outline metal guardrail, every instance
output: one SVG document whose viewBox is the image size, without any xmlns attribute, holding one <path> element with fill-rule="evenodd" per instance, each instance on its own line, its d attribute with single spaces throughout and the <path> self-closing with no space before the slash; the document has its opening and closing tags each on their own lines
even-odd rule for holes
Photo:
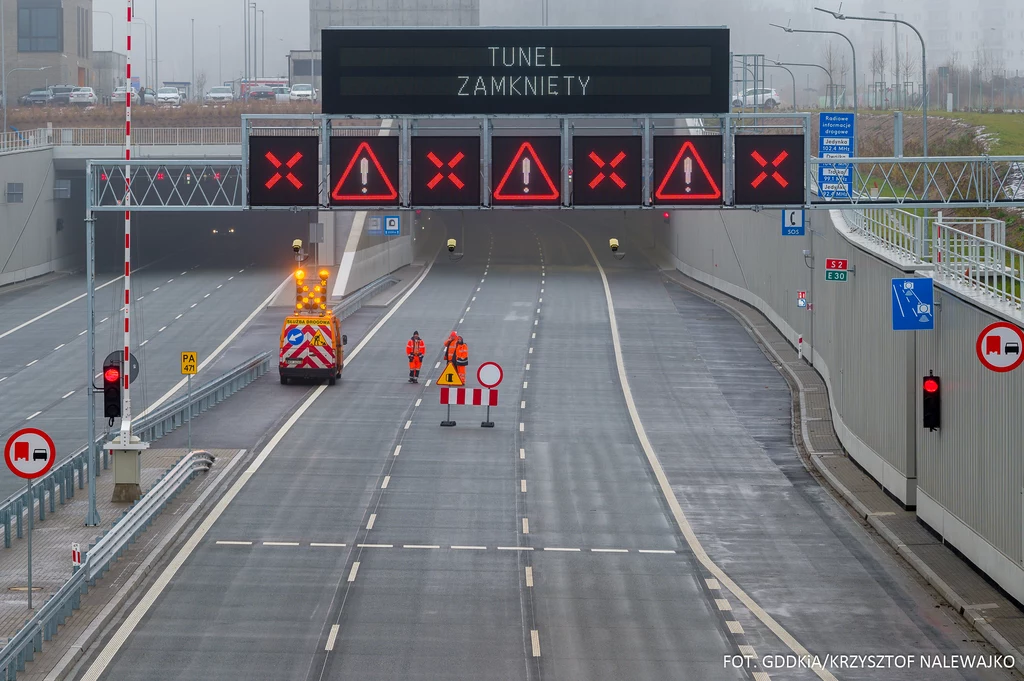
<svg viewBox="0 0 1024 681">
<path fill-rule="evenodd" d="M 81 568 L 53 595 L 44 604 L 0 652 L 0 671 L 5 681 L 16 681 L 17 673 L 25 670 L 26 663 L 33 660 L 35 654 L 43 650 L 43 643 L 52 639 L 62 624 L 80 607 L 82 597 L 138 537 L 169 502 L 201 471 L 208 471 L 214 462 L 214 457 L 205 451 L 197 451 L 183 457 L 137 502 L 125 512 L 121 519 L 94 544 L 85 555 Z"/>
<path fill-rule="evenodd" d="M 4 133 L 0 133 L 0 152 L 19 151 L 57 146 L 124 146 L 124 128 L 42 128 Z M 241 127 L 168 127 L 164 128 L 132 128 L 132 146 L 176 146 L 241 145 Z"/>
<path fill-rule="evenodd" d="M 223 375 L 194 390 L 191 403 L 186 394 L 135 421 L 135 433 L 144 440 L 153 441 L 167 434 L 226 399 L 266 373 L 275 354 L 268 350 L 237 366 Z M 61 505 L 74 496 L 76 472 L 78 477 L 78 489 L 84 489 L 88 447 L 84 446 L 58 464 L 33 485 L 33 500 L 29 500 L 25 491 L 10 497 L 0 505 L 0 522 L 4 529 L 4 548 L 10 548 L 12 539 L 12 522 L 15 526 L 14 536 L 22 538 L 27 509 L 37 507 L 40 521 L 45 520 L 47 504 L 51 513 L 55 512 L 57 500 Z M 102 457 L 102 470 L 108 469 L 108 455 L 105 450 L 97 456 L 97 476 L 101 471 L 99 461 Z M 98 446 L 107 440 L 105 436 L 97 439 Z"/>
<path fill-rule="evenodd" d="M 385 290 L 397 284 L 399 280 L 390 275 L 386 275 L 361 288 L 332 308 L 334 316 L 340 320 L 344 319 L 359 310 L 366 302 Z"/>
</svg>

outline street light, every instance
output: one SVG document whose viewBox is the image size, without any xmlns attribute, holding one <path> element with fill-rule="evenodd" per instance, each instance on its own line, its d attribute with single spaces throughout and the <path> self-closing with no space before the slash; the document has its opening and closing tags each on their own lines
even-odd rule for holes
<svg viewBox="0 0 1024 681">
<path fill-rule="evenodd" d="M 252 27 L 252 58 L 253 60 L 251 74 L 253 80 L 258 80 L 257 57 L 257 46 L 258 42 L 256 34 L 257 6 L 255 2 L 249 2 L 249 7 L 252 11 L 253 20 Z"/>
<path fill-rule="evenodd" d="M 262 77 L 266 77 L 265 66 L 265 17 L 264 10 L 260 9 L 258 11 L 260 15 L 261 23 L 261 52 L 260 73 Z"/>
<path fill-rule="evenodd" d="M 816 7 L 815 9 L 832 15 L 836 19 L 843 20 L 847 19 L 882 22 L 907 25 L 916 33 L 921 43 L 922 49 L 922 75 L 923 79 L 922 88 L 923 137 L 923 156 L 928 157 L 927 111 L 928 107 L 928 81 L 926 61 L 926 52 L 925 43 L 922 36 L 916 27 L 904 20 L 867 17 L 847 16 L 837 12 Z"/>
<path fill-rule="evenodd" d="M 818 68 L 825 72 L 829 79 L 830 85 L 830 89 L 833 93 L 833 108 L 835 108 L 834 95 L 834 87 L 831 73 L 824 67 L 820 65 L 811 63 L 786 63 L 770 59 L 767 61 L 770 61 L 777 66 L 794 66 Z"/>
<path fill-rule="evenodd" d="M 145 37 L 144 62 L 143 77 L 148 85 L 149 54 L 151 47 L 151 43 L 149 35 L 152 28 L 146 21 L 136 16 L 133 16 L 132 22 L 137 22 L 143 25 L 145 30 Z M 129 82 L 127 85 L 130 90 L 131 84 Z"/>
<path fill-rule="evenodd" d="M 769 68 L 780 68 L 787 71 L 791 77 L 793 90 L 793 109 L 795 113 L 797 110 L 797 99 L 796 92 L 795 77 L 792 71 L 788 68 L 780 64 L 774 64 L 766 66 Z"/>
<path fill-rule="evenodd" d="M 853 68 L 853 91 L 854 103 L 853 107 L 855 127 L 856 129 L 856 122 L 858 102 L 857 93 L 857 74 L 856 55 L 855 48 L 851 40 L 845 35 L 839 32 L 822 30 L 796 29 L 775 24 L 769 24 L 790 33 L 812 33 L 837 35 L 844 38 L 849 44 L 852 52 Z M 853 141 L 853 155 L 856 156 L 856 135 Z"/>
<path fill-rule="evenodd" d="M 104 11 L 98 10 L 93 10 L 93 14 L 103 14 L 107 15 L 110 19 L 111 27 L 111 52 L 115 51 L 114 50 L 114 18 L 112 13 Z"/>
<path fill-rule="evenodd" d="M 7 133 L 7 82 L 10 74 L 19 71 L 42 71 L 51 68 L 51 66 L 43 66 L 41 67 L 17 67 L 10 70 L 5 73 L 3 78 L 3 82 L 0 86 L 2 90 L 2 95 L 0 97 L 2 100 L 4 115 L 4 121 L 3 132 Z"/>
<path fill-rule="evenodd" d="M 898 24 L 894 24 L 894 81 L 896 86 L 895 97 L 895 105 L 898 110 L 900 105 L 902 86 L 900 82 L 899 61 L 898 28 Z M 894 19 L 898 19 L 898 14 L 895 12 L 891 12 L 883 10 L 879 10 L 878 14 L 891 15 Z"/>
</svg>

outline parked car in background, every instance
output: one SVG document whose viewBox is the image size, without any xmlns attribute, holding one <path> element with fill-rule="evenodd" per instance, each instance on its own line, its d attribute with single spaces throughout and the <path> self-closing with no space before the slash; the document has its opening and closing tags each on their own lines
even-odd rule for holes
<svg viewBox="0 0 1024 681">
<path fill-rule="evenodd" d="M 219 103 L 230 102 L 234 100 L 234 96 L 232 88 L 229 86 L 214 86 L 204 95 L 204 102 L 209 103 Z"/>
<path fill-rule="evenodd" d="M 175 87 L 162 87 L 157 90 L 156 97 L 156 103 L 168 105 L 180 106 L 182 102 L 182 98 L 179 90 Z"/>
<path fill-rule="evenodd" d="M 279 86 L 273 88 L 276 98 L 276 102 L 280 103 L 283 102 L 290 102 L 290 88 L 286 86 Z"/>
<path fill-rule="evenodd" d="M 137 91 L 139 96 L 139 103 L 142 105 L 155 105 L 157 102 L 155 89 L 144 87 Z"/>
<path fill-rule="evenodd" d="M 68 105 L 70 102 L 70 94 L 77 87 L 69 85 L 54 85 L 49 87 L 49 89 L 53 95 L 52 104 L 57 105 Z"/>
<path fill-rule="evenodd" d="M 79 87 L 72 90 L 69 96 L 69 103 L 82 106 L 95 106 L 98 102 L 97 96 L 91 87 Z"/>
<path fill-rule="evenodd" d="M 732 103 L 733 107 L 747 107 L 758 106 L 767 109 L 774 109 L 779 103 L 780 99 L 778 94 L 773 88 L 748 88 L 742 95 L 738 93 L 734 95 Z"/>
<path fill-rule="evenodd" d="M 251 89 L 249 92 L 249 96 L 250 100 L 261 101 L 276 101 L 276 94 L 274 90 L 267 86 L 259 86 Z"/>
<path fill-rule="evenodd" d="M 111 96 L 111 104 L 124 104 L 128 90 L 127 86 L 120 86 L 115 88 Z M 140 99 L 139 95 L 137 91 L 132 90 L 132 104 L 135 105 L 139 103 Z"/>
<path fill-rule="evenodd" d="M 290 101 L 309 101 L 313 102 L 317 101 L 317 92 L 311 84 L 294 84 L 291 88 L 289 97 Z"/>
<path fill-rule="evenodd" d="M 22 98 L 24 104 L 35 106 L 45 106 L 51 104 L 53 101 L 53 94 L 49 88 L 35 88 Z"/>
</svg>

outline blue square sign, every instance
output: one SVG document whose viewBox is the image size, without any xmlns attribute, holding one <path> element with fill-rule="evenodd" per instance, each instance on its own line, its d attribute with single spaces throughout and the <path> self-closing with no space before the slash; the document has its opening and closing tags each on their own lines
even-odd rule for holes
<svg viewBox="0 0 1024 681">
<path fill-rule="evenodd" d="M 392 216 L 384 216 L 384 234 L 387 236 L 399 236 L 401 232 L 400 227 L 400 217 L 396 215 Z"/>
<path fill-rule="evenodd" d="M 821 112 L 819 116 L 819 141 L 818 158 L 823 159 L 843 159 L 852 157 L 855 134 L 855 117 L 853 113 Z M 819 195 L 824 198 L 852 198 L 852 166 L 848 164 L 818 164 L 818 187 Z"/>
<path fill-rule="evenodd" d="M 782 236 L 801 236 L 805 235 L 805 211 L 801 209 L 795 209 L 791 210 L 782 210 Z"/>
<path fill-rule="evenodd" d="M 934 326 L 934 301 L 933 280 L 929 278 L 902 278 L 891 280 L 892 288 L 892 320 L 893 330 L 932 330 Z"/>
<path fill-rule="evenodd" d="M 371 236 L 378 236 L 383 235 L 382 218 L 378 216 L 368 218 L 368 225 L 367 234 Z"/>
</svg>

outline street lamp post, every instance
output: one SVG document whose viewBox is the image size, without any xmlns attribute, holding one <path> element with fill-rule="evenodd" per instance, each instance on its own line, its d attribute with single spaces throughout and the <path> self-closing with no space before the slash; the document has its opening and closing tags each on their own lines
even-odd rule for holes
<svg viewBox="0 0 1024 681">
<path fill-rule="evenodd" d="M 922 36 L 916 27 L 904 20 L 869 17 L 847 16 L 838 12 L 815 7 L 815 9 L 832 15 L 836 19 L 843 20 L 847 19 L 882 22 L 907 25 L 916 33 L 921 43 L 922 51 L 922 85 L 923 139 L 923 156 L 928 157 L 927 115 L 929 94 L 925 43 Z"/>
<path fill-rule="evenodd" d="M 42 71 L 51 68 L 50 66 L 44 66 L 40 67 L 16 67 L 4 73 L 2 87 L 2 100 L 4 116 L 3 118 L 4 122 L 3 131 L 5 134 L 7 131 L 7 97 L 8 99 L 7 86 L 8 78 L 10 74 L 19 71 Z"/>
<path fill-rule="evenodd" d="M 825 72 L 829 79 L 830 87 L 829 89 L 833 92 L 833 108 L 835 108 L 834 95 L 834 86 L 831 73 L 824 67 L 818 64 L 810 63 L 786 63 L 774 60 L 767 60 L 778 66 L 793 66 L 818 68 Z"/>
<path fill-rule="evenodd" d="M 102 14 L 106 15 L 110 18 L 111 30 L 111 53 L 114 49 L 114 18 L 112 13 L 104 11 L 98 10 L 93 10 L 93 14 Z"/>
<path fill-rule="evenodd" d="M 261 52 L 260 71 L 261 77 L 266 77 L 265 66 L 265 17 L 264 10 L 260 9 L 258 11 L 260 15 L 261 23 Z"/>
<path fill-rule="evenodd" d="M 845 39 L 850 44 L 852 55 L 853 79 L 853 92 L 854 102 L 853 107 L 855 127 L 856 130 L 856 123 L 858 103 L 857 90 L 857 76 L 858 76 L 855 47 L 850 39 L 845 35 L 839 32 L 820 30 L 795 29 L 774 24 L 769 24 L 782 29 L 788 33 L 812 33 L 837 35 Z M 853 155 L 856 156 L 856 135 L 853 141 Z"/>
<path fill-rule="evenodd" d="M 192 97 L 195 98 L 196 94 L 195 87 L 196 87 L 195 60 L 194 35 L 194 18 L 190 18 L 191 28 L 191 78 L 190 89 L 192 93 Z"/>
<path fill-rule="evenodd" d="M 774 64 L 770 65 L 767 65 L 767 67 L 772 68 L 780 68 L 787 71 L 791 77 L 792 82 L 793 94 L 793 108 L 794 112 L 797 111 L 797 101 L 796 90 L 795 77 L 792 71 L 788 68 L 780 64 Z"/>
<path fill-rule="evenodd" d="M 252 11 L 253 20 L 252 27 L 252 66 L 251 73 L 253 80 L 258 79 L 257 60 L 257 46 L 258 42 L 256 32 L 257 6 L 255 2 L 249 2 L 249 7 Z M 247 16 L 247 23 L 248 21 L 248 14 Z"/>
<path fill-rule="evenodd" d="M 894 81 L 896 86 L 895 97 L 895 105 L 898 110 L 900 108 L 900 104 L 902 88 L 901 79 L 899 71 L 899 56 L 898 33 L 898 24 L 894 24 Z M 879 10 L 879 14 L 884 14 L 891 15 L 894 19 L 898 19 L 898 13 L 883 10 Z"/>
<path fill-rule="evenodd" d="M 144 52 L 144 58 L 143 62 L 144 66 L 143 73 L 143 80 L 148 84 L 149 55 L 151 44 L 149 36 L 152 28 L 146 21 L 141 19 L 134 15 L 132 21 L 141 23 L 144 27 L 145 31 L 145 36 L 146 46 Z M 126 87 L 131 88 L 131 83 L 128 83 Z"/>
</svg>

